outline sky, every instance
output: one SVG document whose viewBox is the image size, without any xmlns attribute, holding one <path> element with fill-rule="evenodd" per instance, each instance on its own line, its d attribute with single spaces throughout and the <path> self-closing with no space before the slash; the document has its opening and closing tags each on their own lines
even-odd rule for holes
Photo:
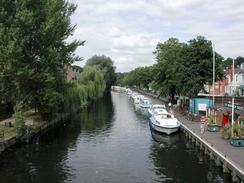
<svg viewBox="0 0 244 183">
<path fill-rule="evenodd" d="M 197 37 L 199 35 L 204 36 L 214 43 L 216 51 L 226 58 L 231 57 L 244 56 L 244 0 L 69 0 L 79 6 L 71 18 L 71 23 L 76 26 L 73 36 L 68 39 L 70 40 L 77 39 L 86 41 L 85 46 L 80 47 L 76 50 L 76 54 L 85 60 L 74 64 L 83 66 L 86 60 L 94 55 L 105 55 L 113 59 L 117 72 L 128 72 L 138 67 L 151 65 L 156 63 L 153 53 L 158 42 L 163 42 L 172 37 L 178 38 L 182 42 L 186 42 Z"/>
</svg>

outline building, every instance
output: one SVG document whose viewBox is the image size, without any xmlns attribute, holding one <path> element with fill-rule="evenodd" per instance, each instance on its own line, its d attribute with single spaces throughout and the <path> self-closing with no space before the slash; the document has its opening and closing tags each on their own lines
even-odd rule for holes
<svg viewBox="0 0 244 183">
<path fill-rule="evenodd" d="M 240 63 L 242 64 L 234 70 L 235 88 L 236 95 L 240 96 L 244 96 L 244 63 Z M 230 77 L 230 73 L 229 71 L 227 75 L 228 81 L 227 89 L 227 93 L 230 97 L 233 93 L 233 83 L 234 79 L 232 82 Z"/>
<path fill-rule="evenodd" d="M 65 66 L 66 79 L 69 81 L 75 80 L 79 77 L 80 73 L 80 71 L 79 70 L 75 68 L 70 65 L 71 66 Z"/>
<path fill-rule="evenodd" d="M 226 95 L 227 91 L 226 91 L 228 84 L 228 80 L 225 76 L 222 81 L 216 81 L 214 84 L 214 94 L 217 96 L 222 96 Z M 204 85 L 205 91 L 206 91 L 208 95 L 213 95 L 213 85 L 209 83 L 208 83 Z"/>
</svg>

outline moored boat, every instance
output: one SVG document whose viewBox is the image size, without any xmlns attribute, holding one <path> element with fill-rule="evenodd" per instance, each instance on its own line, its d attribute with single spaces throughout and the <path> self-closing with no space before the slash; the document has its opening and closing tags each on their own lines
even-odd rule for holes
<svg viewBox="0 0 244 183">
<path fill-rule="evenodd" d="M 168 111 L 166 111 L 166 106 L 161 104 L 153 104 L 155 105 L 151 105 L 151 106 L 148 110 L 147 117 L 148 115 L 148 118 L 152 117 L 154 114 L 159 115 L 164 113 Z"/>
<path fill-rule="evenodd" d="M 156 131 L 167 134 L 168 135 L 173 134 L 171 133 L 177 132 L 180 126 L 180 122 L 171 114 L 167 112 L 164 113 L 159 115 L 153 115 L 152 118 L 151 116 L 149 121 L 150 127 Z"/>
<path fill-rule="evenodd" d="M 147 115 L 148 110 L 151 106 L 152 104 L 150 99 L 145 97 L 141 98 L 140 97 L 139 107 L 142 112 L 146 115 Z"/>
</svg>

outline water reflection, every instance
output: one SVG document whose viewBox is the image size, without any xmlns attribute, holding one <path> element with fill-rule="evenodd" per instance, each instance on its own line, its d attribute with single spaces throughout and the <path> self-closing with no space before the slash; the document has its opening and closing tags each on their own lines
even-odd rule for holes
<svg viewBox="0 0 244 183">
<path fill-rule="evenodd" d="M 114 109 L 110 93 L 109 93 L 101 100 L 99 100 L 89 105 L 86 109 L 82 111 L 80 115 L 81 131 L 83 133 L 87 133 L 93 136 L 104 132 L 109 133 L 109 131 L 112 125 L 114 114 Z"/>
<path fill-rule="evenodd" d="M 159 143 L 160 147 L 173 147 L 178 144 L 176 143 L 180 141 L 180 135 L 176 133 L 171 135 L 168 135 L 160 133 L 152 129 L 150 129 L 152 137 L 155 141 Z"/>
</svg>

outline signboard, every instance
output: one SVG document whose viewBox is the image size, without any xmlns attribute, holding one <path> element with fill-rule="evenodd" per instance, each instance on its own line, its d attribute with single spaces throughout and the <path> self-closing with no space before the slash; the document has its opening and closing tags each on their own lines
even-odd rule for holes
<svg viewBox="0 0 244 183">
<path fill-rule="evenodd" d="M 243 106 L 239 104 L 235 103 L 234 105 L 234 109 L 240 110 L 244 110 L 244 106 Z M 226 103 L 223 105 L 226 107 L 232 108 L 232 103 L 230 101 Z"/>
<path fill-rule="evenodd" d="M 207 104 L 198 104 L 198 111 L 206 111 L 207 109 Z"/>
</svg>

